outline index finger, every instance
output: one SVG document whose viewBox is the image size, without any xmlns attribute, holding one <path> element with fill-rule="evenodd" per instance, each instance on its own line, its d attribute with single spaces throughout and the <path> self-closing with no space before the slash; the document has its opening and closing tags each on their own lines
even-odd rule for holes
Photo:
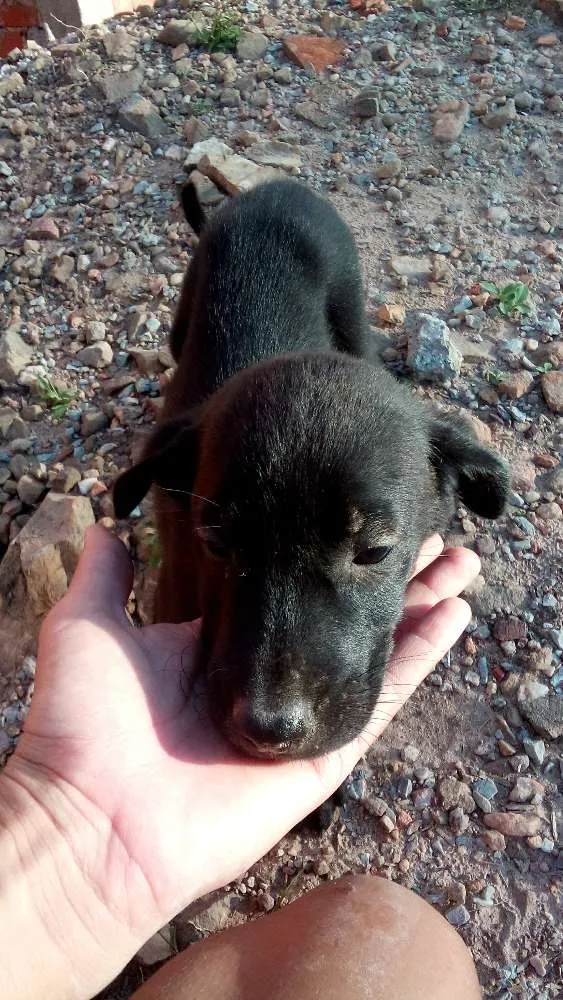
<svg viewBox="0 0 563 1000">
<path fill-rule="evenodd" d="M 423 541 L 422 545 L 409 577 L 411 579 L 416 576 L 442 554 L 444 547 L 444 541 L 440 535 L 436 533 Z"/>
<path fill-rule="evenodd" d="M 63 600 L 65 607 L 72 606 L 77 614 L 86 611 L 89 615 L 99 612 L 121 617 L 132 587 L 133 577 L 133 569 L 130 557 L 123 543 L 114 535 L 98 523 L 87 529 L 86 542 L 68 591 Z"/>
<path fill-rule="evenodd" d="M 458 596 L 477 576 L 480 570 L 480 560 L 476 553 L 464 547 L 453 547 L 444 551 L 440 557 L 428 564 L 409 582 L 405 597 L 405 612 L 403 622 L 399 624 L 398 632 L 402 632 L 405 623 L 419 617 L 445 598 Z"/>
</svg>

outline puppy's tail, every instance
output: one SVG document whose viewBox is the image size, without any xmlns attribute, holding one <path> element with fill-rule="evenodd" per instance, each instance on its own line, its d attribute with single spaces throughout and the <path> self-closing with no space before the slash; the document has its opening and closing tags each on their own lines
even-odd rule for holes
<svg viewBox="0 0 563 1000">
<path fill-rule="evenodd" d="M 180 195 L 183 209 L 186 220 L 198 237 L 206 222 L 205 216 L 200 204 L 197 192 L 195 185 L 188 180 L 182 187 Z"/>
</svg>

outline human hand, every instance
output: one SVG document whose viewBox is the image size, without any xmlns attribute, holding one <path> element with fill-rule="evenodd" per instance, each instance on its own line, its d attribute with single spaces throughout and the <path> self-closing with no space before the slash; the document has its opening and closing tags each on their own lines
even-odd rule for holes
<svg viewBox="0 0 563 1000">
<path fill-rule="evenodd" d="M 424 545 L 407 592 L 405 613 L 378 708 L 364 734 L 342 750 L 313 761 L 264 762 L 243 758 L 221 740 L 203 712 L 197 686 L 187 690 L 197 642 L 197 624 L 133 627 L 124 609 L 132 584 L 132 566 L 123 544 L 98 525 L 89 531 L 86 547 L 67 595 L 47 617 L 40 634 L 36 687 L 24 733 L 7 769 L 10 777 L 46 806 L 86 880 L 118 926 L 128 927 L 128 941 L 141 943 L 189 902 L 239 875 L 336 789 L 374 738 L 378 737 L 407 698 L 461 634 L 470 618 L 470 607 L 457 596 L 479 571 L 478 557 L 463 548 L 447 550 L 436 535 Z M 92 918 L 80 913 L 81 900 L 73 900 L 73 909 L 86 922 Z M 115 956 L 116 973 L 130 955 Z"/>
</svg>

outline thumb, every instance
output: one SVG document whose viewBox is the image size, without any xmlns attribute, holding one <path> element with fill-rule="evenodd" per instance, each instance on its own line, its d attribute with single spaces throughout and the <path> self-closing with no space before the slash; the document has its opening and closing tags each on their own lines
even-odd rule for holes
<svg viewBox="0 0 563 1000">
<path fill-rule="evenodd" d="M 66 612 L 72 609 L 72 613 L 89 612 L 101 612 L 112 616 L 121 615 L 131 592 L 133 580 L 133 571 L 130 557 L 123 543 L 114 535 L 98 523 L 88 529 L 84 548 L 67 594 L 63 600 Z"/>
</svg>

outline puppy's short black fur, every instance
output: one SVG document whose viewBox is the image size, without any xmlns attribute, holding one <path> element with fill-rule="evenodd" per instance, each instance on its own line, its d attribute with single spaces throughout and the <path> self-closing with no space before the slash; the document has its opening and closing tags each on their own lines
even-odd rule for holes
<svg viewBox="0 0 563 1000">
<path fill-rule="evenodd" d="M 210 710 L 224 735 L 245 752 L 257 756 L 311 757 L 342 745 L 364 728 L 377 701 L 410 570 L 423 538 L 446 527 L 458 499 L 478 515 L 494 518 L 502 512 L 508 487 L 507 471 L 500 459 L 479 444 L 465 425 L 427 409 L 383 369 L 370 363 L 363 290 L 356 248 L 351 233 L 331 205 L 295 181 L 275 181 L 228 201 L 205 225 L 193 191 L 184 192 L 184 209 L 202 238 L 187 273 L 170 341 L 178 367 L 166 396 L 164 412 L 139 464 L 122 474 L 114 488 L 116 516 L 126 517 L 154 484 L 163 557 L 155 608 L 157 621 L 183 621 L 202 614 L 201 667 L 207 672 Z"/>
</svg>

